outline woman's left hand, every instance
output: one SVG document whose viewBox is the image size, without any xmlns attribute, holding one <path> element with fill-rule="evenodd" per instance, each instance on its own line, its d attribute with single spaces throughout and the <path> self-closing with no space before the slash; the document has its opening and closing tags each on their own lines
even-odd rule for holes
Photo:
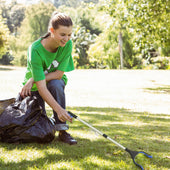
<svg viewBox="0 0 170 170">
<path fill-rule="evenodd" d="M 33 85 L 34 81 L 33 78 L 30 78 L 27 82 L 23 87 L 20 93 L 21 97 L 24 98 L 27 96 L 30 96 L 31 94 L 31 89 Z"/>
</svg>

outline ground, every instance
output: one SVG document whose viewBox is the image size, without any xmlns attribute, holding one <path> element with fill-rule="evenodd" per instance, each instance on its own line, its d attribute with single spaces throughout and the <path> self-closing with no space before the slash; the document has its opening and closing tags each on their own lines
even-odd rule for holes
<svg viewBox="0 0 170 170">
<path fill-rule="evenodd" d="M 84 107 L 88 106 L 93 107 L 106 107 L 125 108 L 134 111 L 142 112 L 157 113 L 170 114 L 170 71 L 160 70 L 75 70 L 66 74 L 69 80 L 65 90 L 66 94 L 66 99 L 67 106 L 75 106 Z M 24 75 L 26 69 L 22 67 L 6 67 L 0 66 L 0 73 L 1 81 L 0 85 L 1 93 L 0 99 L 4 99 L 16 96 L 20 90 Z"/>
<path fill-rule="evenodd" d="M 170 130 L 169 122 L 170 118 L 170 71 L 158 70 L 76 70 L 67 74 L 69 81 L 66 87 L 67 109 L 79 116 L 83 120 L 87 122 L 113 139 L 122 145 L 130 149 L 138 151 L 142 150 L 153 156 L 152 159 L 141 157 L 136 160 L 147 170 L 169 170 L 170 164 L 170 157 L 169 153 L 170 147 L 170 140 L 169 136 Z M 134 169 L 138 169 L 130 158 L 130 155 L 99 135 L 95 135 L 91 130 L 79 121 L 73 119 L 73 123 L 69 123 L 70 128 L 69 133 L 78 140 L 78 144 L 74 146 L 70 146 L 59 142 L 57 138 L 58 134 L 56 132 L 56 137 L 50 144 L 39 144 L 35 143 L 25 144 L 8 144 L 0 142 L 0 170 L 17 170 L 22 169 L 37 170 L 48 169 L 87 170 L 91 169 L 110 170 L 120 170 L 124 169 L 129 170 Z M 20 90 L 26 68 L 17 67 L 4 67 L 0 66 L 0 75 L 1 79 L 0 88 L 0 99 L 5 99 L 15 97 Z M 47 114 L 52 116 L 52 111 L 48 106 Z"/>
</svg>

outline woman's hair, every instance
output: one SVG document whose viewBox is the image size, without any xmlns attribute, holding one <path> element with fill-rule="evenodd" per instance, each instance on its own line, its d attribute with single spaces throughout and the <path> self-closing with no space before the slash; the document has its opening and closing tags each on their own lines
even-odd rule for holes
<svg viewBox="0 0 170 170">
<path fill-rule="evenodd" d="M 53 12 L 52 16 L 49 22 L 48 28 L 48 32 L 43 36 L 41 37 L 43 38 L 47 38 L 50 34 L 50 29 L 51 27 L 55 29 L 58 29 L 60 25 L 64 26 L 68 26 L 68 27 L 73 25 L 73 23 L 70 17 L 63 13 L 61 13 L 56 11 L 54 12 Z"/>
</svg>

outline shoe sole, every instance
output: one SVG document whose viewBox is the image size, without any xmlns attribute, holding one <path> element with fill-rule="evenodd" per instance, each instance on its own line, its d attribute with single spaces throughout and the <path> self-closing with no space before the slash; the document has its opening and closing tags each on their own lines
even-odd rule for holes
<svg viewBox="0 0 170 170">
<path fill-rule="evenodd" d="M 62 139 L 58 138 L 59 141 L 65 143 L 69 144 L 70 145 L 76 145 L 77 143 L 77 141 L 68 143 L 68 142 L 63 141 Z"/>
</svg>

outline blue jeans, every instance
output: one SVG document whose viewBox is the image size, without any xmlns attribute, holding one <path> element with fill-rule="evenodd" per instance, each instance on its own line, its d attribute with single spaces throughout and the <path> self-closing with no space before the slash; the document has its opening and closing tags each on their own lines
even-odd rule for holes
<svg viewBox="0 0 170 170">
<path fill-rule="evenodd" d="M 62 79 L 60 80 L 54 79 L 56 80 L 52 80 L 47 83 L 47 87 L 50 93 L 51 93 L 54 98 L 63 109 L 67 108 L 66 107 L 65 104 L 65 94 L 64 90 L 65 88 L 65 84 L 63 80 Z M 54 119 L 56 130 L 60 131 L 61 130 L 67 130 L 68 128 L 68 124 L 67 126 L 66 122 L 61 122 L 58 117 L 57 113 L 53 110 L 53 118 L 51 119 Z M 32 91 L 32 95 L 36 96 L 38 99 L 39 103 L 42 108 L 43 112 L 43 114 L 46 114 L 45 106 L 45 102 L 44 101 L 40 95 L 38 91 L 34 91 L 33 93 Z"/>
</svg>

